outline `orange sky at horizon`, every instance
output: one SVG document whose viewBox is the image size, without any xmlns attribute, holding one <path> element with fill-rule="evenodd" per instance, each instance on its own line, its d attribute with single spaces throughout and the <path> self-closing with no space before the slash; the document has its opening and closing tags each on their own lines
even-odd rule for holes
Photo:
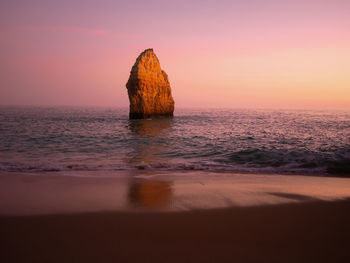
<svg viewBox="0 0 350 263">
<path fill-rule="evenodd" d="M 0 43 L 1 57 L 1 86 L 0 105 L 49 105 L 84 106 L 129 106 L 125 85 L 128 79 L 130 70 L 138 55 L 146 48 L 154 48 L 162 67 L 168 74 L 177 107 L 325 109 L 350 109 L 350 17 L 345 10 L 350 10 L 350 1 L 279 1 L 275 0 L 257 1 L 205 1 L 199 6 L 197 1 L 172 3 L 167 1 L 152 1 L 147 5 L 139 1 L 86 1 L 84 5 L 80 2 L 46 3 L 42 1 L 32 1 L 38 4 L 15 1 L 0 3 L 1 16 L 0 25 L 4 38 Z"/>
</svg>

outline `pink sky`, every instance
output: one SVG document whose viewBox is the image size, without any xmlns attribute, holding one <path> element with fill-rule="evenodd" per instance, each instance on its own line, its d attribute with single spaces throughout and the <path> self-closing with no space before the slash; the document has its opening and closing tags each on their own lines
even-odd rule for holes
<svg viewBox="0 0 350 263">
<path fill-rule="evenodd" d="M 37 1 L 0 1 L 0 26 L 1 32 L 0 49 L 1 105 L 61 105 L 84 106 L 129 106 L 125 85 L 128 79 L 130 70 L 136 58 L 144 49 L 152 47 L 160 60 L 162 68 L 168 73 L 177 107 L 281 108 L 350 109 L 350 1 L 344 0 L 297 0 L 185 1 Z"/>
</svg>

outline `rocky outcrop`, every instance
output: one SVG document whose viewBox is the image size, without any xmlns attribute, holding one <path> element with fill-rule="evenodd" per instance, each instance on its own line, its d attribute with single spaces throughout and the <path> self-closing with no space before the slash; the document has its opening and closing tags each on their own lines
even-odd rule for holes
<svg viewBox="0 0 350 263">
<path fill-rule="evenodd" d="M 139 119 L 162 116 L 173 116 L 174 106 L 174 101 L 172 97 L 170 85 L 167 74 L 161 69 L 159 61 L 153 50 L 154 49 L 148 49 L 140 54 L 132 68 L 129 79 L 126 86 L 128 93 L 130 104 L 129 119 Z"/>
</svg>

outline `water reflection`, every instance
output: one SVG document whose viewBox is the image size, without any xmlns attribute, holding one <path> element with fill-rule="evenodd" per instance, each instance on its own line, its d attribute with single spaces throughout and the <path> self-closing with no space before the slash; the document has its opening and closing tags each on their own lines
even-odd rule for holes
<svg viewBox="0 0 350 263">
<path fill-rule="evenodd" d="M 162 119 L 142 120 L 130 120 L 129 124 L 129 128 L 138 143 L 133 144 L 133 148 L 128 160 L 128 163 L 136 166 L 139 170 L 134 174 L 138 176 L 131 178 L 129 183 L 128 196 L 129 203 L 133 206 L 145 208 L 158 209 L 166 209 L 170 204 L 173 196 L 172 183 L 171 181 L 160 180 L 150 177 L 156 175 L 154 171 L 150 171 L 154 165 L 159 165 L 164 154 L 168 147 L 168 143 L 167 140 L 172 121 L 172 118 L 160 118 Z M 138 177 L 142 174 L 143 178 Z"/>
<path fill-rule="evenodd" d="M 128 156 L 127 163 L 140 168 L 140 169 L 149 168 L 153 165 L 159 165 L 164 159 L 164 153 L 168 147 L 168 136 L 171 126 L 172 118 L 159 118 L 161 119 L 143 120 L 130 120 L 128 127 L 134 136 L 134 143 L 131 145 L 132 147 L 131 151 Z"/>
<path fill-rule="evenodd" d="M 134 134 L 142 136 L 165 136 L 168 132 L 171 125 L 173 119 L 171 118 L 161 118 L 157 119 L 148 119 L 130 120 L 129 123 L 129 128 Z"/>
</svg>

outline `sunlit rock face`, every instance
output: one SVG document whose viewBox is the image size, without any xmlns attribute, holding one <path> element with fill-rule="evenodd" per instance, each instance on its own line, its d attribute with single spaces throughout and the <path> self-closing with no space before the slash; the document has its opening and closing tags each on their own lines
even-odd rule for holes
<svg viewBox="0 0 350 263">
<path fill-rule="evenodd" d="M 173 116 L 174 106 L 174 101 L 172 97 L 170 85 L 167 74 L 161 69 L 159 61 L 153 50 L 154 49 L 148 49 L 140 54 L 132 68 L 129 79 L 126 85 L 128 91 L 130 106 L 129 119 L 139 119 L 162 116 Z"/>
</svg>

